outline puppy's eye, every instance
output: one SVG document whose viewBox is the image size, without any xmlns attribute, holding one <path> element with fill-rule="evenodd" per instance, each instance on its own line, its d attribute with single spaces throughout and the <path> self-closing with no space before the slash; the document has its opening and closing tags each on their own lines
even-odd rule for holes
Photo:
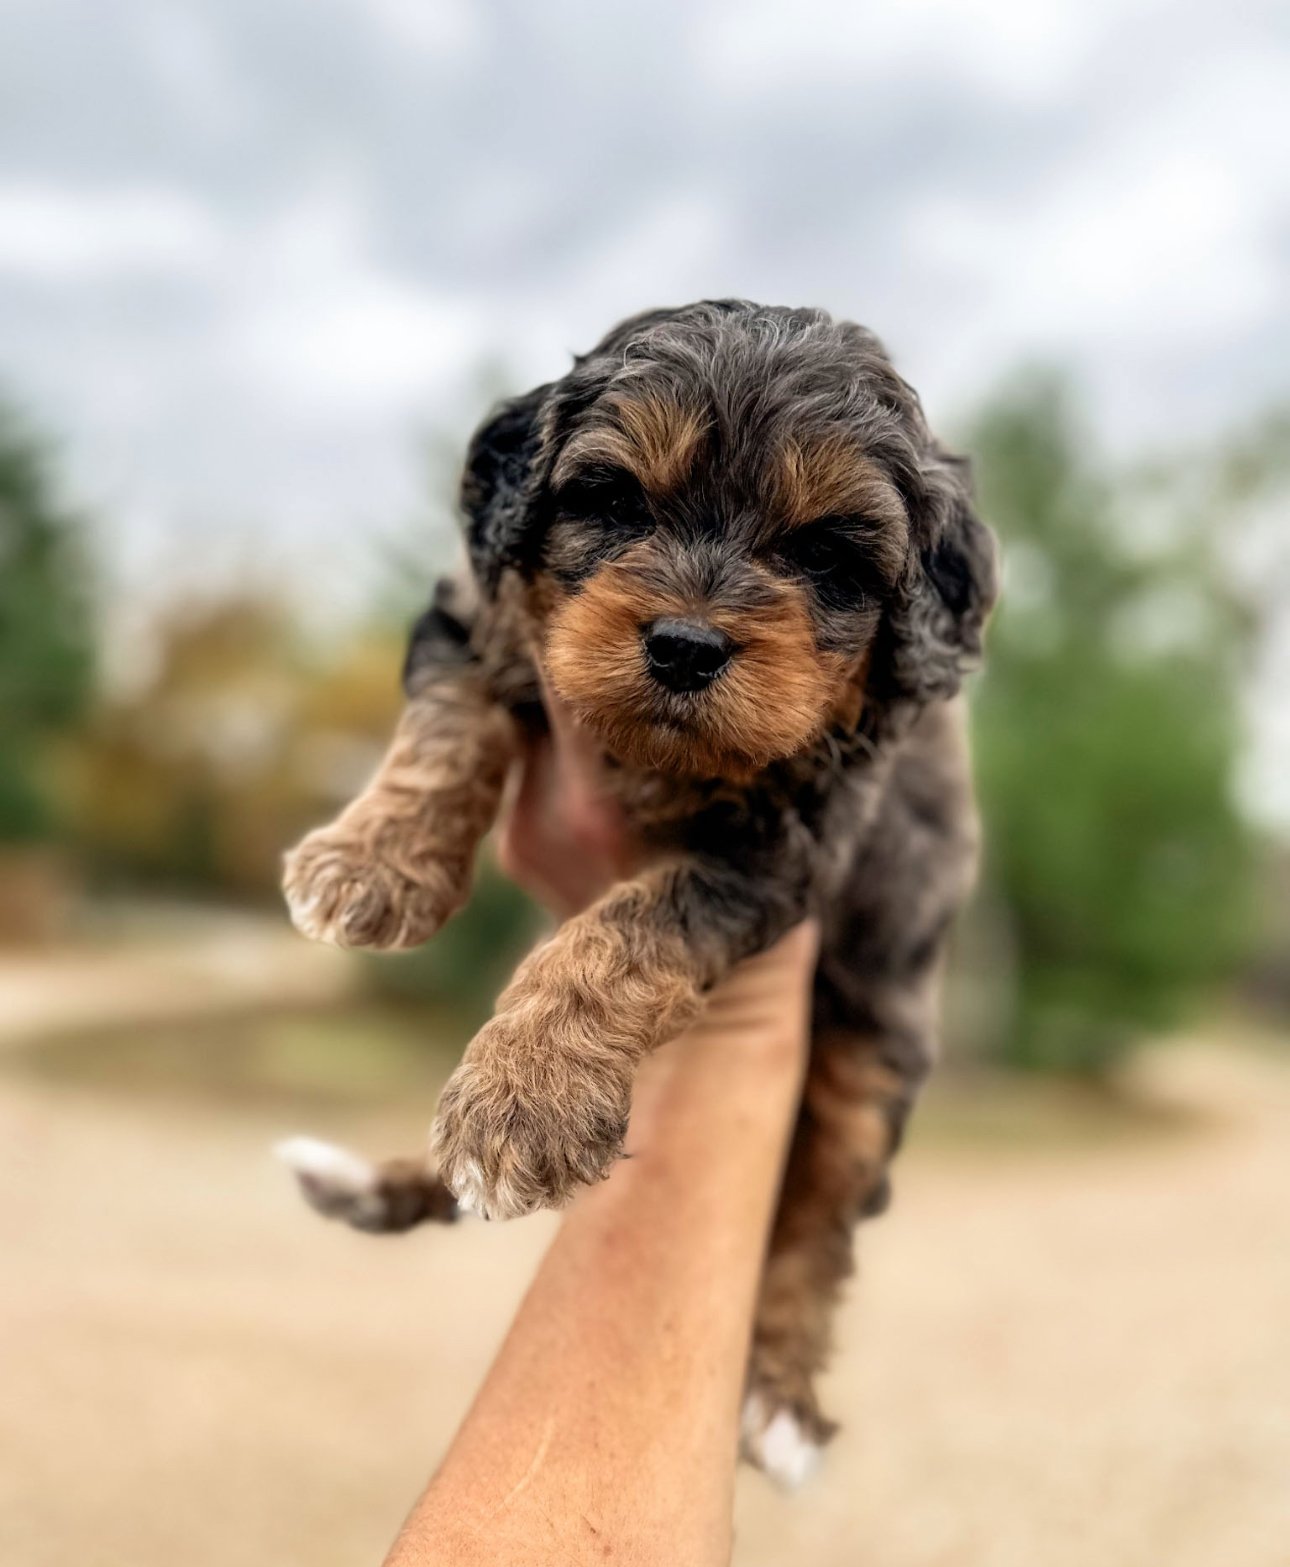
<svg viewBox="0 0 1290 1567">
<path fill-rule="evenodd" d="M 566 515 L 610 528 L 616 532 L 643 531 L 649 527 L 652 519 L 644 492 L 637 478 L 624 469 L 605 467 L 585 470 L 566 481 L 556 495 L 557 507 Z"/>
<path fill-rule="evenodd" d="M 857 524 L 852 519 L 824 518 L 796 530 L 784 539 L 778 550 L 782 561 L 791 572 L 807 577 L 820 601 L 831 608 L 855 609 L 876 593 L 876 575 L 873 563 Z"/>
</svg>

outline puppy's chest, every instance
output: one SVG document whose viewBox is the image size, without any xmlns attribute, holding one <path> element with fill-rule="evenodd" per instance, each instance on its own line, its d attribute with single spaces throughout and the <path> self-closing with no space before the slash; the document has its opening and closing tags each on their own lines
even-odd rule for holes
<svg viewBox="0 0 1290 1567">
<path fill-rule="evenodd" d="M 720 835 L 723 840 L 747 817 L 752 804 L 747 790 L 721 780 L 688 780 L 624 765 L 606 756 L 602 775 L 609 794 L 620 808 L 631 836 L 654 852 L 696 847 L 695 839 L 703 837 L 710 824 L 720 820 L 728 825 Z"/>
<path fill-rule="evenodd" d="M 682 848 L 749 864 L 808 858 L 818 863 L 826 880 L 828 861 L 850 859 L 850 850 L 870 830 L 880 803 L 885 769 L 839 767 L 836 756 L 827 751 L 773 767 L 747 783 L 718 779 L 686 779 L 607 762 L 605 778 L 634 835 L 656 852 Z"/>
</svg>

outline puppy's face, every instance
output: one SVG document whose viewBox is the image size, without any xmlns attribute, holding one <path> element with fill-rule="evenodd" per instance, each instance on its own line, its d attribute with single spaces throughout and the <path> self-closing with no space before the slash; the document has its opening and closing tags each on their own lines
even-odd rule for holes
<svg viewBox="0 0 1290 1567">
<path fill-rule="evenodd" d="M 717 300 L 636 318 L 615 329 L 562 380 L 500 406 L 474 437 L 461 489 L 473 562 L 486 585 L 515 568 L 532 583 L 540 656 L 553 688 L 622 760 L 675 773 L 742 779 L 807 747 L 834 723 L 853 723 L 866 703 L 920 702 L 950 694 L 979 651 L 981 627 L 994 593 L 993 546 L 970 507 L 965 466 L 935 445 L 917 401 L 870 332 L 825 314 Z"/>
<path fill-rule="evenodd" d="M 554 689 L 603 739 L 611 753 L 638 764 L 683 773 L 741 778 L 812 743 L 831 722 L 855 718 L 861 703 L 865 656 L 908 550 L 908 528 L 900 494 L 854 432 L 789 417 L 761 420 L 753 438 L 722 427 L 716 410 L 702 400 L 641 387 L 602 396 L 580 419 L 553 466 L 545 556 L 545 665 Z"/>
</svg>

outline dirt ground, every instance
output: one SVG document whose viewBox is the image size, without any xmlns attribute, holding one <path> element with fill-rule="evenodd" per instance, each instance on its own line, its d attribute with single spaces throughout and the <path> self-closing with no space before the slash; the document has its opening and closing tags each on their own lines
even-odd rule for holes
<svg viewBox="0 0 1290 1567">
<path fill-rule="evenodd" d="M 748 1473 L 739 1482 L 737 1563 L 865 1567 L 1286 1567 L 1290 1539 L 1290 1068 L 1271 1054 L 1179 1047 L 1157 1059 L 1167 1095 L 1206 1114 L 1183 1131 L 1103 1142 L 1041 1138 L 1010 1148 L 924 1135 L 903 1158 L 894 1212 L 867 1234 L 863 1280 L 846 1309 L 827 1403 L 846 1423 L 818 1479 L 788 1500 Z M 265 1150 L 274 1133 L 297 1128 L 262 1108 L 141 1100 L 10 1072 L 0 1079 L 0 1554 L 4 1567 L 174 1567 L 375 1564 L 467 1404 L 552 1228 L 546 1218 L 380 1242 L 310 1221 Z M 378 1149 L 414 1144 L 424 1107 L 313 1117 L 313 1128 Z"/>
</svg>

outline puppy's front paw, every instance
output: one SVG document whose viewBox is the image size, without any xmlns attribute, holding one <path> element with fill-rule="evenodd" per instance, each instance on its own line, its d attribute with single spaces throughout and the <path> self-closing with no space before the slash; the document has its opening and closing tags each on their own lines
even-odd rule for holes
<svg viewBox="0 0 1290 1567">
<path fill-rule="evenodd" d="M 497 1048 L 511 1024 L 501 1016 L 490 1022 L 473 1052 L 456 1071 L 442 1094 L 431 1142 L 440 1173 L 462 1209 L 493 1219 L 511 1218 L 566 1204 L 579 1186 L 603 1178 L 621 1152 L 629 1107 L 630 1087 L 608 1076 L 570 1069 L 552 1055 L 525 1058 L 524 1071 L 505 1065 L 506 1049 L 478 1051 L 480 1041 Z"/>
<path fill-rule="evenodd" d="M 415 856 L 394 854 L 392 846 L 382 847 L 378 835 L 352 831 L 340 823 L 311 832 L 285 859 L 283 887 L 290 915 L 297 929 L 310 938 L 339 946 L 392 950 L 413 947 L 429 939 L 464 900 L 459 877 L 445 865 L 437 864 L 425 845 L 417 844 Z"/>
</svg>

